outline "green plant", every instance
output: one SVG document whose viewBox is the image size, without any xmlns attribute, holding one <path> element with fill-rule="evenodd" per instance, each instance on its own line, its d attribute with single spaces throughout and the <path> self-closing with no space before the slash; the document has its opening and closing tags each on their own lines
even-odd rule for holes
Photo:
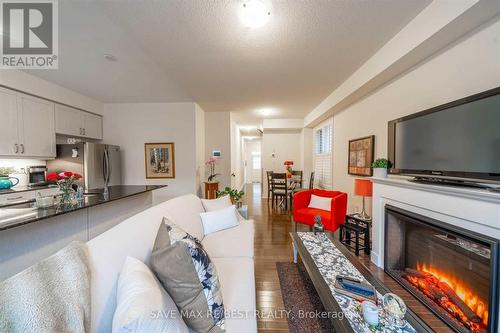
<svg viewBox="0 0 500 333">
<path fill-rule="evenodd" d="M 11 174 L 15 172 L 15 168 L 11 167 L 0 167 L 0 177 L 7 177 Z"/>
<path fill-rule="evenodd" d="M 239 191 L 236 189 L 231 189 L 230 187 L 226 187 L 224 190 L 218 191 L 217 192 L 217 198 L 227 195 L 229 195 L 232 200 L 234 203 L 238 203 L 244 195 L 246 193 L 243 191 Z"/>
<path fill-rule="evenodd" d="M 392 164 L 389 160 L 383 158 L 375 160 L 372 164 L 372 168 L 382 168 L 387 169 L 391 168 Z"/>
</svg>

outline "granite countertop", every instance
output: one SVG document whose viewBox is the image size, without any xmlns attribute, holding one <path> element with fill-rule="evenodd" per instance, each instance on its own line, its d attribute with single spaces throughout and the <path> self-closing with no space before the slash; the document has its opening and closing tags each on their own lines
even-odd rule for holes
<svg viewBox="0 0 500 333">
<path fill-rule="evenodd" d="M 105 196 L 102 189 L 92 191 L 84 196 L 84 200 L 80 201 L 73 205 L 55 206 L 47 208 L 37 208 L 34 202 L 13 205 L 0 208 L 0 231 L 35 222 L 52 217 L 102 204 L 132 196 L 162 188 L 167 185 L 120 185 L 118 186 L 112 186 L 108 187 L 108 196 Z"/>
<path fill-rule="evenodd" d="M 42 185 L 38 186 L 15 186 L 9 189 L 0 189 L 0 195 L 5 194 L 17 193 L 20 192 L 33 191 L 50 188 L 57 188 L 57 185 Z"/>
</svg>

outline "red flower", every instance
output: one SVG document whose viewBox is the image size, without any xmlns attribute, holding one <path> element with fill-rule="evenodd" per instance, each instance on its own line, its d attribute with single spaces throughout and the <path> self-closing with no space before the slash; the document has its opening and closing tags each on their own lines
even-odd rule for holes
<svg viewBox="0 0 500 333">
<path fill-rule="evenodd" d="M 56 181 L 60 179 L 58 174 L 54 172 L 52 173 L 47 174 L 47 180 L 52 181 Z"/>
<path fill-rule="evenodd" d="M 76 179 L 80 179 L 83 177 L 81 175 L 77 173 L 73 173 L 73 177 Z"/>
<path fill-rule="evenodd" d="M 284 165 L 288 165 L 286 166 L 290 165 L 293 165 L 294 164 L 293 161 L 289 160 L 285 160 L 287 161 L 284 161 Z"/>
<path fill-rule="evenodd" d="M 64 176 L 69 177 L 73 176 L 73 173 L 68 171 L 63 172 L 64 174 Z"/>
</svg>

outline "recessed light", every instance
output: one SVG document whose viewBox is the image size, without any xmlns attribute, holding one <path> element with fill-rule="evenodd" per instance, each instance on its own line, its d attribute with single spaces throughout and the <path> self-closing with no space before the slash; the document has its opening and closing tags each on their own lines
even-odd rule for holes
<svg viewBox="0 0 500 333">
<path fill-rule="evenodd" d="M 272 111 L 272 109 L 266 108 L 265 109 L 261 109 L 260 112 L 262 115 L 267 116 L 271 115 Z"/>
<path fill-rule="evenodd" d="M 264 25 L 269 21 L 271 13 L 269 8 L 260 0 L 248 0 L 243 3 L 240 12 L 240 19 L 244 25 L 250 28 L 256 28 L 260 27 Z"/>
<path fill-rule="evenodd" d="M 117 60 L 118 62 L 118 58 L 115 56 L 111 54 L 104 54 L 104 58 L 110 61 L 116 62 Z"/>
</svg>

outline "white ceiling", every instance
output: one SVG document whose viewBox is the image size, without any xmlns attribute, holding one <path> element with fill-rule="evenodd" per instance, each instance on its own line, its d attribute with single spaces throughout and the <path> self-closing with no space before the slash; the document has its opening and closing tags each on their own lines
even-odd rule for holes
<svg viewBox="0 0 500 333">
<path fill-rule="evenodd" d="M 276 111 L 270 116 L 286 118 L 302 117 L 309 112 L 425 7 L 431 0 L 349 0 L 271 1 L 271 21 L 263 27 L 252 30 L 243 26 L 238 19 L 237 12 L 243 1 L 218 1 L 186 0 L 146 1 L 130 0 L 102 1 L 59 1 L 60 62 L 58 71 L 32 70 L 28 72 L 104 102 L 172 102 L 195 101 L 206 111 L 239 111 L 251 116 L 260 108 L 269 107 Z M 102 56 L 107 53 L 115 55 L 119 61 L 111 63 Z"/>
</svg>

